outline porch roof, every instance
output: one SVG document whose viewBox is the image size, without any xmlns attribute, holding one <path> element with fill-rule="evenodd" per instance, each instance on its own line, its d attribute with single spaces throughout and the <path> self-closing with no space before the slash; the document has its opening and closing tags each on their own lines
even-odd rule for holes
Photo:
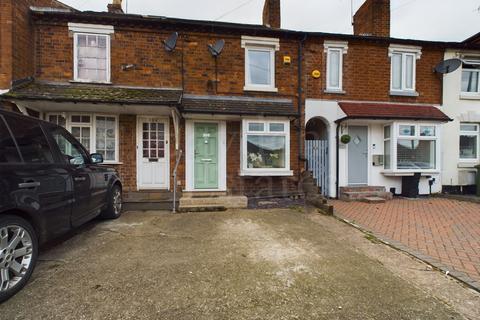
<svg viewBox="0 0 480 320">
<path fill-rule="evenodd" d="M 179 89 L 168 89 L 146 88 L 107 85 L 102 85 L 71 83 L 54 83 L 31 81 L 16 86 L 8 92 L 0 96 L 1 99 L 24 100 L 38 100 L 60 102 L 108 103 L 111 104 L 128 104 L 161 105 L 177 105 L 181 102 L 182 91 Z"/>
<path fill-rule="evenodd" d="M 433 106 L 425 105 L 399 104 L 355 102 L 339 102 L 339 106 L 346 115 L 344 118 L 337 120 L 337 122 L 344 120 L 352 119 L 395 120 L 422 120 L 444 122 L 453 121 L 447 115 L 437 108 Z"/>
<path fill-rule="evenodd" d="M 215 114 L 234 115 L 286 116 L 297 116 L 297 111 L 294 107 L 292 100 L 288 99 L 276 99 L 234 96 L 208 96 L 184 95 L 181 108 L 182 112 L 187 113 Z"/>
</svg>

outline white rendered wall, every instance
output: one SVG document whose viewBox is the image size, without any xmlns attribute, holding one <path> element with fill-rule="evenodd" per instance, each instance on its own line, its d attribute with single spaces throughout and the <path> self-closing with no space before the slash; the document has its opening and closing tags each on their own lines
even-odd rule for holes
<svg viewBox="0 0 480 320">
<path fill-rule="evenodd" d="M 474 184 L 475 174 L 476 170 L 472 167 L 478 163 L 477 161 L 469 162 L 459 160 L 459 146 L 460 122 L 473 122 L 480 123 L 480 99 L 462 99 L 460 94 L 461 90 L 461 83 L 462 67 L 454 72 L 444 75 L 443 90 L 443 102 L 442 111 L 455 121 L 447 123 L 443 127 L 443 152 L 442 157 L 443 161 L 442 176 L 442 184 L 455 186 L 462 185 Z M 447 51 L 445 55 L 445 59 L 458 58 L 456 51 Z M 475 54 L 480 54 L 480 51 Z"/>
</svg>

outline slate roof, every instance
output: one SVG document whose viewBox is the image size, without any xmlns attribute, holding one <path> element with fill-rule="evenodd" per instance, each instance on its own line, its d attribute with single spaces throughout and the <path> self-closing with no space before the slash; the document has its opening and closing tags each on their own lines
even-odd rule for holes
<svg viewBox="0 0 480 320">
<path fill-rule="evenodd" d="M 418 105 L 400 104 L 365 103 L 343 102 L 339 102 L 340 107 L 346 115 L 346 119 L 392 119 L 415 120 L 420 120 L 439 121 L 443 122 L 452 121 L 447 115 L 437 108 L 433 106 Z"/>
<path fill-rule="evenodd" d="M 270 99 L 250 97 L 230 96 L 204 96 L 184 95 L 181 108 L 182 112 L 187 113 L 215 114 L 234 115 L 248 115 L 283 116 L 297 116 L 297 112 L 294 107 L 292 100 L 286 99 Z"/>
<path fill-rule="evenodd" d="M 11 90 L 0 97 L 4 99 L 33 100 L 40 100 L 60 102 L 75 102 L 98 103 L 133 104 L 155 105 L 162 104 L 180 104 L 182 93 L 181 89 L 162 89 L 126 87 L 107 85 L 75 84 L 62 84 L 35 82 L 30 82 L 15 87 Z"/>
</svg>

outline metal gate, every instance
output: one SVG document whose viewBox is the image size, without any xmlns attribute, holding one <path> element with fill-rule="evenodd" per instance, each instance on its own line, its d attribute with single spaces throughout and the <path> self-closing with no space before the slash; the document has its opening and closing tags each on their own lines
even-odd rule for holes
<svg viewBox="0 0 480 320">
<path fill-rule="evenodd" d="M 313 175 L 316 180 L 317 184 L 321 189 L 321 191 L 324 196 L 328 196 L 329 174 L 328 147 L 328 140 L 306 140 L 305 143 L 306 150 L 307 168 Z"/>
</svg>

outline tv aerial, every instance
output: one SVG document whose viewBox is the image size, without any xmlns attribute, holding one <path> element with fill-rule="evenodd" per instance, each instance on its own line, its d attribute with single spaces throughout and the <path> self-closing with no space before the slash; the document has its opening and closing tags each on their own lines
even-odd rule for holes
<svg viewBox="0 0 480 320">
<path fill-rule="evenodd" d="M 208 44 L 208 48 L 213 57 L 217 58 L 222 52 L 224 48 L 225 44 L 225 40 L 221 39 L 221 40 L 216 41 L 214 45 Z"/>
<path fill-rule="evenodd" d="M 175 32 L 171 34 L 167 40 L 164 40 L 162 41 L 165 47 L 165 50 L 168 52 L 172 52 L 176 48 L 178 37 L 179 36 L 178 32 Z"/>
<path fill-rule="evenodd" d="M 458 59 L 449 59 L 439 63 L 435 68 L 435 72 L 442 74 L 447 74 L 453 72 L 459 68 L 462 64 L 462 60 Z"/>
</svg>

